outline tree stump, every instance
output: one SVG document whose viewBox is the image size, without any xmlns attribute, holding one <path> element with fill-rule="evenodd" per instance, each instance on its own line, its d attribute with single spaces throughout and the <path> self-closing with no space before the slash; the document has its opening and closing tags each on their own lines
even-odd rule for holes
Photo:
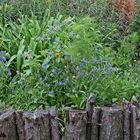
<svg viewBox="0 0 140 140">
<path fill-rule="evenodd" d="M 101 113 L 100 124 L 101 122 L 100 131 L 100 136 L 99 140 L 123 140 L 123 114 L 121 109 L 116 107 L 103 107 Z"/>
<path fill-rule="evenodd" d="M 51 140 L 50 133 L 50 119 L 49 112 L 42 109 L 37 109 L 36 111 L 29 113 L 27 112 L 23 114 L 23 118 L 25 122 L 25 128 L 24 126 L 25 132 L 25 139 L 28 140 Z"/>
<path fill-rule="evenodd" d="M 59 129 L 58 116 L 58 112 L 56 107 L 50 107 L 49 110 L 51 121 L 50 119 L 51 123 L 51 140 L 60 140 L 60 133 Z"/>
<path fill-rule="evenodd" d="M 83 110 L 69 110 L 67 116 L 67 123 L 65 129 L 64 140 L 86 140 L 86 133 L 87 117 L 87 111 Z"/>
<path fill-rule="evenodd" d="M 8 112 L 2 114 L 1 116 L 0 114 L 0 140 L 18 140 L 17 138 L 16 129 L 15 114 L 13 110 L 11 110 L 7 111 Z"/>
</svg>

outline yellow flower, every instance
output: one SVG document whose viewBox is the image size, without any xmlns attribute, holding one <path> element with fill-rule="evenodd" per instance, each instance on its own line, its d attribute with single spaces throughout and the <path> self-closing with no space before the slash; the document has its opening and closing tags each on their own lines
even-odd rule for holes
<svg viewBox="0 0 140 140">
<path fill-rule="evenodd" d="M 57 52 L 53 55 L 58 56 L 62 55 L 61 54 L 60 52 Z"/>
<path fill-rule="evenodd" d="M 76 76 L 72 76 L 72 78 L 76 78 Z"/>
</svg>

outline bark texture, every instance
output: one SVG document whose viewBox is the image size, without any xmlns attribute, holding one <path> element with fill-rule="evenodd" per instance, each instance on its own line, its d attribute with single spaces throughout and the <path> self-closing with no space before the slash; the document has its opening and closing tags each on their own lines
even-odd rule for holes
<svg viewBox="0 0 140 140">
<path fill-rule="evenodd" d="M 17 111 L 16 114 L 16 122 L 17 130 L 18 140 L 25 140 L 25 132 L 24 127 L 25 123 L 24 125 L 23 115 L 23 111 Z"/>
<path fill-rule="evenodd" d="M 91 94 L 87 100 L 86 108 L 87 112 L 87 131 L 86 136 L 87 134 L 86 138 L 87 136 L 87 140 L 91 140 L 92 126 L 92 117 L 93 111 L 93 107 L 95 103 L 95 101 L 92 95 Z"/>
<path fill-rule="evenodd" d="M 91 140 L 99 140 L 99 130 L 100 116 L 101 108 L 97 107 L 96 109 L 95 107 L 92 115 L 92 122 L 91 135 Z"/>
<path fill-rule="evenodd" d="M 101 112 L 101 116 L 100 120 L 101 118 L 100 122 L 101 120 L 100 132 L 100 136 L 99 140 L 123 140 L 123 114 L 121 109 L 119 108 L 113 107 L 115 108 L 111 107 L 103 107 Z"/>
<path fill-rule="evenodd" d="M 137 140 L 137 136 L 136 127 L 136 106 L 135 105 L 131 105 L 131 114 L 132 112 L 131 119 L 131 139 L 133 140 Z"/>
<path fill-rule="evenodd" d="M 11 110 L 7 111 L 8 112 L 2 114 L 0 117 L 0 140 L 18 140 L 17 138 L 16 129 L 15 114 L 13 110 Z"/>
<path fill-rule="evenodd" d="M 51 140 L 50 133 L 50 124 L 49 120 L 50 120 L 49 112 L 42 109 L 38 109 L 34 112 L 30 113 L 27 112 L 23 114 L 23 118 L 25 122 L 25 128 L 24 126 L 25 132 L 25 139 L 28 140 Z"/>
<path fill-rule="evenodd" d="M 137 136 L 137 140 L 140 140 L 140 118 L 137 118 L 136 122 L 137 126 L 136 124 Z"/>
<path fill-rule="evenodd" d="M 94 101 L 92 97 L 87 99 L 87 103 L 86 110 L 82 110 L 70 109 L 67 114 L 66 119 L 66 125 L 63 140 L 140 140 L 140 106 L 138 103 L 137 99 L 133 96 L 131 103 L 125 100 L 123 102 L 123 107 L 118 107 L 114 105 L 102 107 L 94 107 Z M 11 108 L 8 112 L 0 113 L 0 140 L 61 140 L 60 134 L 58 116 L 58 112 L 56 107 L 51 107 L 47 110 L 43 110 L 42 108 L 38 109 L 33 112 L 26 112 L 20 111 L 14 112 Z"/>
<path fill-rule="evenodd" d="M 49 110 L 50 115 L 51 119 L 50 122 L 51 120 L 50 124 L 51 122 L 51 140 L 60 140 L 60 133 L 59 129 L 58 116 L 58 112 L 56 107 L 50 107 Z"/>
<path fill-rule="evenodd" d="M 124 131 L 124 140 L 131 140 L 131 116 L 130 105 L 128 101 L 124 100 L 123 102 L 123 106 L 124 120 L 124 129 L 123 127 Z"/>
<path fill-rule="evenodd" d="M 86 140 L 86 134 L 87 118 L 87 111 L 83 110 L 69 110 L 67 118 L 68 119 L 67 122 L 65 130 L 64 139 L 65 140 Z"/>
<path fill-rule="evenodd" d="M 134 140 L 140 140 L 140 105 L 139 105 L 137 100 L 135 96 L 133 96 L 131 102 L 131 115 L 132 113 L 131 118 L 131 139 Z"/>
</svg>

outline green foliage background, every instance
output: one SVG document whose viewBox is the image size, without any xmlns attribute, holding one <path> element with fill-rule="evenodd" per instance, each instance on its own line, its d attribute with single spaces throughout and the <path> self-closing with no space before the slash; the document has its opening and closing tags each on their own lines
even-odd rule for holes
<svg viewBox="0 0 140 140">
<path fill-rule="evenodd" d="M 134 15 L 133 19 L 129 24 L 126 30 L 122 31 L 117 19 L 115 11 L 108 9 L 107 3 L 102 0 L 97 0 L 93 2 L 92 0 L 79 0 L 71 3 L 67 0 L 57 1 L 59 0 L 30 0 L 10 1 L 1 1 L 0 10 L 0 75 L 0 95 L 1 105 L 5 108 L 11 106 L 17 109 L 33 110 L 34 109 L 41 105 L 46 107 L 51 105 L 55 105 L 63 110 L 69 107 L 84 108 L 87 97 L 91 94 L 96 98 L 97 105 L 105 104 L 107 102 L 120 104 L 123 98 L 130 100 L 134 94 L 140 100 L 140 75 L 138 62 L 135 63 L 134 58 L 135 48 L 139 42 L 139 25 L 138 10 Z"/>
</svg>

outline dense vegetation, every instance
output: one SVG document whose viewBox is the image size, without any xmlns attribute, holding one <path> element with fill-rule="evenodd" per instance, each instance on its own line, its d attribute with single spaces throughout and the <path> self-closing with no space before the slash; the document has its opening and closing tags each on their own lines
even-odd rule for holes
<svg viewBox="0 0 140 140">
<path fill-rule="evenodd" d="M 136 54 L 135 49 L 139 43 L 139 12 L 137 9 L 131 20 L 127 22 L 118 18 L 117 12 L 112 8 L 110 8 L 104 0 L 82 0 L 71 1 L 63 0 L 36 0 L 24 1 L 20 0 L 15 2 L 16 1 L 2 1 L 0 7 L 1 14 L 0 19 L 0 95 L 1 107 L 7 107 L 12 106 L 17 109 L 22 109 L 31 110 L 36 108 L 41 105 L 46 107 L 51 105 L 55 105 L 62 109 L 69 107 L 84 107 L 86 98 L 91 94 L 95 97 L 98 105 L 109 103 L 115 103 L 119 104 L 122 99 L 125 98 L 129 100 L 134 95 L 140 99 L 140 83 L 139 58 Z"/>
</svg>

